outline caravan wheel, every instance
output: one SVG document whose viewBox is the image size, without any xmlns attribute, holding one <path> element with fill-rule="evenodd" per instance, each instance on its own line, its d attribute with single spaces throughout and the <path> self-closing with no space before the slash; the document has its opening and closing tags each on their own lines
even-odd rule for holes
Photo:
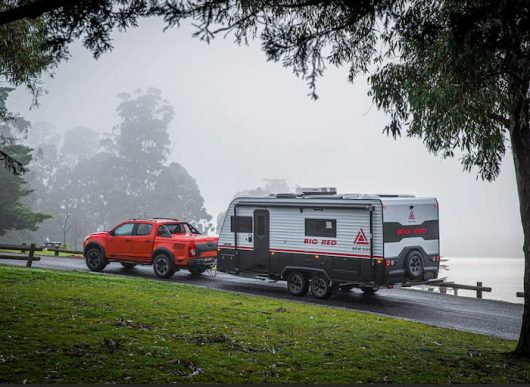
<svg viewBox="0 0 530 387">
<path fill-rule="evenodd" d="M 418 251 L 414 250 L 407 255 L 405 262 L 405 266 L 406 272 L 408 277 L 414 279 L 419 279 L 423 278 L 424 268 L 424 263 L 422 254 Z"/>
<path fill-rule="evenodd" d="M 293 272 L 288 276 L 287 283 L 287 287 L 290 293 L 295 296 L 303 296 L 308 293 L 309 287 L 309 282 L 306 276 L 300 272 Z"/>
<path fill-rule="evenodd" d="M 311 282 L 311 292 L 314 297 L 320 299 L 326 299 L 331 296 L 332 290 L 328 278 L 322 274 L 320 274 L 313 278 Z"/>
</svg>

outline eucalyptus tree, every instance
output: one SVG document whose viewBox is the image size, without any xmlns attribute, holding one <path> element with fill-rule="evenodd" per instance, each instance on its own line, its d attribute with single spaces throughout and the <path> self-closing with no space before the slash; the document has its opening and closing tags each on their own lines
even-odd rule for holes
<svg viewBox="0 0 530 387">
<path fill-rule="evenodd" d="M 0 168 L 0 237 L 10 230 L 23 230 L 27 229 L 35 231 L 40 223 L 50 216 L 37 212 L 33 212 L 25 201 L 32 192 L 25 179 L 17 173 L 13 173 L 10 169 L 4 168 Z M 20 143 L 26 136 L 29 125 L 29 123 L 21 117 L 11 118 L 0 118 L 0 160 L 2 155 L 12 155 L 15 160 L 14 170 L 17 171 L 21 168 L 25 170 L 30 162 L 32 157 L 31 153 L 32 149 Z M 2 90 L 0 90 L 0 100 L 2 97 Z M 7 98 L 7 93 L 6 91 L 3 98 Z"/>
</svg>

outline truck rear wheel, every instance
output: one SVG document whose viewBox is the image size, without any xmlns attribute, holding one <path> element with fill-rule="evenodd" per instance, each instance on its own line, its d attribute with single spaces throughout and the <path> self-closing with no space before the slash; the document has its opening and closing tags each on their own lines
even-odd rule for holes
<svg viewBox="0 0 530 387">
<path fill-rule="evenodd" d="M 326 299 L 330 297 L 332 292 L 331 286 L 327 277 L 322 274 L 319 274 L 311 280 L 311 292 L 314 297 L 320 299 Z"/>
<path fill-rule="evenodd" d="M 158 253 L 153 260 L 153 269 L 156 276 L 160 278 L 166 278 L 164 279 L 170 278 L 174 274 L 176 270 L 174 265 L 171 259 L 167 254 L 163 253 Z"/>
<path fill-rule="evenodd" d="M 303 296 L 308 293 L 309 287 L 309 282 L 307 278 L 303 273 L 299 272 L 293 272 L 289 274 L 287 281 L 287 286 L 288 290 L 292 295 L 297 296 Z"/>
<path fill-rule="evenodd" d="M 422 279 L 424 271 L 424 262 L 422 254 L 418 251 L 415 250 L 410 252 L 407 256 L 405 261 L 405 265 L 406 273 L 409 278 L 416 279 Z"/>
<path fill-rule="evenodd" d="M 96 247 L 93 247 L 88 249 L 85 253 L 86 263 L 87 267 L 92 271 L 97 272 L 101 271 L 106 267 L 108 263 L 100 249 Z"/>
</svg>

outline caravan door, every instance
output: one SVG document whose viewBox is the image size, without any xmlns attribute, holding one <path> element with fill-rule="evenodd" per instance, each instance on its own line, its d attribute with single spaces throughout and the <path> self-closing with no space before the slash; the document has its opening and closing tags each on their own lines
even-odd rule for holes
<svg viewBox="0 0 530 387">
<path fill-rule="evenodd" d="M 269 247 L 270 243 L 269 222 L 269 211 L 267 210 L 260 209 L 254 211 L 254 263 L 255 261 L 254 271 L 262 273 L 268 273 L 269 269 Z"/>
</svg>

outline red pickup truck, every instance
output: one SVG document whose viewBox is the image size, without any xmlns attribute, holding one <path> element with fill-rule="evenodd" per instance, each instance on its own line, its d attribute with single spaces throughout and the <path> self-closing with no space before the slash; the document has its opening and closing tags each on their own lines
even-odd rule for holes
<svg viewBox="0 0 530 387">
<path fill-rule="evenodd" d="M 87 267 L 93 271 L 102 271 L 111 261 L 120 262 L 123 267 L 131 268 L 137 265 L 153 265 L 155 275 L 161 278 L 169 278 L 177 271 L 181 269 L 187 269 L 193 274 L 201 274 L 214 264 L 217 256 L 217 247 L 218 237 L 212 237 L 204 236 L 190 224 L 173 219 L 163 219 L 156 218 L 145 220 L 130 220 L 120 223 L 110 231 L 90 233 L 83 242 L 83 249 Z"/>
</svg>

